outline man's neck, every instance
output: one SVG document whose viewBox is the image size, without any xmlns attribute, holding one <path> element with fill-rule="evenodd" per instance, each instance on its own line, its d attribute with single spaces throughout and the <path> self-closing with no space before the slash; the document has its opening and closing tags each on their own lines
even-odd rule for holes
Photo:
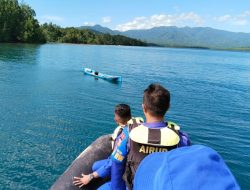
<svg viewBox="0 0 250 190">
<path fill-rule="evenodd" d="M 121 120 L 117 121 L 118 126 L 119 126 L 123 127 L 127 125 L 127 123 L 130 119 L 126 121 L 122 120 L 123 121 L 119 121 Z"/>
<path fill-rule="evenodd" d="M 130 120 L 126 121 L 125 123 L 120 123 L 119 125 L 123 127 L 127 125 L 127 122 Z"/>
<path fill-rule="evenodd" d="M 147 123 L 157 122 L 161 122 L 164 121 L 164 117 L 158 117 L 150 116 L 146 116 L 146 119 Z"/>
</svg>

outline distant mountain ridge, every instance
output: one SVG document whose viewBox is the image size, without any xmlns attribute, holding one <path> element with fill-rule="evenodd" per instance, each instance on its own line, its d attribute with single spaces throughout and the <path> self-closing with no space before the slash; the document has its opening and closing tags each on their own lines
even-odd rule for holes
<svg viewBox="0 0 250 190">
<path fill-rule="evenodd" d="M 240 33 L 232 32 L 205 27 L 193 27 L 195 28 L 187 27 L 180 28 L 173 26 L 166 26 L 156 27 L 151 29 L 137 30 L 131 30 L 123 32 L 112 30 L 106 27 L 103 27 L 99 25 L 93 26 L 85 26 L 79 27 L 83 29 L 88 29 L 97 32 L 104 33 L 108 33 L 112 35 L 116 35 L 118 34 L 133 38 L 142 40 L 148 43 L 156 44 L 161 46 L 176 47 L 213 48 L 211 49 L 223 49 L 246 48 L 250 48 L 250 33 Z"/>
<path fill-rule="evenodd" d="M 94 31 L 92 32 L 103 33 L 107 33 L 113 35 L 117 35 L 121 33 L 118 31 L 114 31 L 106 27 L 104 27 L 100 25 L 95 25 L 93 26 L 82 26 L 77 28 L 80 29 L 88 29 Z"/>
</svg>

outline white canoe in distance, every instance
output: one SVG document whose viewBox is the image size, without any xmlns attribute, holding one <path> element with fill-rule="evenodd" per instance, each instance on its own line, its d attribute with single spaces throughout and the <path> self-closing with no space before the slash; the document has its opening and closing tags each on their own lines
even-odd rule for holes
<svg viewBox="0 0 250 190">
<path fill-rule="evenodd" d="M 95 70 L 87 68 L 84 68 L 84 73 L 88 75 L 93 76 L 96 78 L 99 78 L 113 82 L 122 82 L 122 77 L 120 76 L 115 76 L 101 73 Z"/>
</svg>

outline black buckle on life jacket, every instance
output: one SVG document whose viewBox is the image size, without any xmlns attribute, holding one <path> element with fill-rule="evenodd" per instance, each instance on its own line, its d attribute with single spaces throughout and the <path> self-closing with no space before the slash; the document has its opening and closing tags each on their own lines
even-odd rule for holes
<svg viewBox="0 0 250 190">
<path fill-rule="evenodd" d="M 178 130 L 175 129 L 175 125 L 174 124 L 170 124 L 170 125 L 169 127 L 168 122 L 166 122 L 166 126 L 173 131 L 178 135 L 179 135 L 179 134 Z"/>
</svg>

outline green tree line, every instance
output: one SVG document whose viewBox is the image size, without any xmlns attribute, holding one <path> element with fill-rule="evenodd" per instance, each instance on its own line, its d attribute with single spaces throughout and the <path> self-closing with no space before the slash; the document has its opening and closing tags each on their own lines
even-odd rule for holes
<svg viewBox="0 0 250 190">
<path fill-rule="evenodd" d="M 58 42 L 65 43 L 71 43 L 94 44 L 118 45 L 145 46 L 147 43 L 131 38 L 120 35 L 114 35 L 98 33 L 85 29 L 81 29 L 70 27 L 66 28 L 62 28 L 58 26 L 51 23 L 46 23 L 40 26 L 37 19 L 35 19 L 36 14 L 34 10 L 28 5 L 23 3 L 19 3 L 18 0 L 0 0 L 0 42 L 10 42 L 33 43 Z"/>
<path fill-rule="evenodd" d="M 35 11 L 29 6 L 25 4 L 19 4 L 17 0 L 0 0 L 0 42 L 25 42 L 32 43 L 45 42 L 45 38 L 37 20 L 33 17 L 35 17 Z"/>
<path fill-rule="evenodd" d="M 48 42 L 52 42 L 71 43 L 91 44 L 95 44 L 116 45 L 123 45 L 140 46 L 144 46 L 147 44 L 143 42 L 132 38 L 131 38 L 120 35 L 114 35 L 99 33 L 94 32 L 90 30 L 74 28 L 75 27 L 62 28 L 58 26 L 51 23 L 46 23 L 41 26 L 41 27 Z"/>
</svg>

